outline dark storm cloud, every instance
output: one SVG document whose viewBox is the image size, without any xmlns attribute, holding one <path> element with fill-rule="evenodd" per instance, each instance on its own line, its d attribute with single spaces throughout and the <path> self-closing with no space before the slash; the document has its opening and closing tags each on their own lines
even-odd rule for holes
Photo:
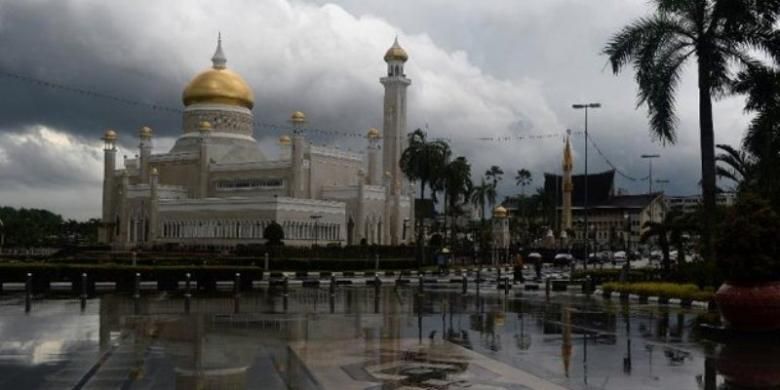
<svg viewBox="0 0 780 390">
<path fill-rule="evenodd" d="M 502 166 L 508 175 L 523 167 L 535 172 L 537 186 L 542 172 L 560 169 L 561 138 L 498 144 L 477 141 L 477 137 L 561 133 L 567 128 L 582 130 L 582 113 L 571 110 L 570 103 L 595 100 L 605 105 L 590 118 L 594 138 L 616 166 L 635 176 L 645 176 L 646 164 L 635 156 L 659 149 L 664 156 L 657 169 L 670 177 L 672 192 L 695 193 L 699 174 L 695 84 L 685 77 L 679 98 L 680 142 L 671 149 L 650 143 L 644 109 L 635 110 L 635 88 L 630 73 L 615 78 L 604 67 L 606 59 L 597 54 L 608 35 L 648 9 L 644 0 L 567 1 L 561 0 L 535 1 L 494 0 L 482 2 L 441 0 L 377 2 L 346 0 L 333 4 L 280 0 L 215 2 L 169 1 L 108 2 L 93 0 L 51 1 L 0 1 L 0 70 L 120 97 L 146 104 L 128 104 L 0 77 L 0 133 L 40 140 L 41 145 L 12 143 L 0 137 L 0 170 L 18 171 L 0 177 L 3 189 L 91 184 L 81 189 L 99 194 L 100 150 L 97 139 L 107 127 L 118 129 L 124 154 L 135 155 L 135 128 L 149 124 L 162 139 L 156 145 L 169 145 L 180 130 L 180 113 L 152 110 L 149 103 L 180 109 L 181 90 L 196 73 L 209 66 L 218 31 L 222 30 L 229 67 L 242 74 L 255 92 L 256 136 L 270 155 L 291 111 L 305 110 L 311 127 L 362 133 L 369 127 L 381 127 L 382 88 L 378 81 L 385 69 L 381 57 L 396 33 L 411 56 L 406 70 L 413 81 L 409 91 L 409 129 L 429 127 L 431 136 L 449 138 L 456 153 L 468 155 L 477 174 L 493 163 Z M 83 146 L 89 162 L 86 170 L 61 168 L 39 129 L 71 137 L 72 152 Z M 716 125 L 728 124 L 718 132 L 719 141 L 734 143 L 745 123 L 737 100 L 716 105 Z M 316 134 L 313 142 L 335 144 L 343 148 L 362 149 L 365 142 L 358 137 L 337 138 Z M 24 205 L 24 196 L 0 191 L 1 201 Z M 78 209 L 81 217 L 97 214 L 99 205 L 82 204 Z M 610 167 L 591 149 L 591 170 Z M 642 191 L 647 182 L 620 181 L 617 186 Z M 518 192 L 509 176 L 501 186 L 502 195 Z M 583 141 L 575 138 L 577 170 L 581 169 Z M 32 148 L 50 158 L 32 161 Z M 55 204 L 57 210 L 72 209 Z"/>
</svg>

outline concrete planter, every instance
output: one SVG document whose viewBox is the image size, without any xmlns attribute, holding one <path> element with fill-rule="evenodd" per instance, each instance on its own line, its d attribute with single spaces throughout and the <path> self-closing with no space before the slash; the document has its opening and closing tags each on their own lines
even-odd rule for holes
<svg viewBox="0 0 780 390">
<path fill-rule="evenodd" d="M 721 314 L 727 325 L 732 329 L 751 332 L 773 331 L 780 330 L 780 282 L 747 283 L 724 282 L 714 296 Z"/>
</svg>

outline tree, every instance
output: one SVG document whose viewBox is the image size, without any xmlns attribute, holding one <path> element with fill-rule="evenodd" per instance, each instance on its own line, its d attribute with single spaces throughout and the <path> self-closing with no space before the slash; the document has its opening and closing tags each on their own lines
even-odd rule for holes
<svg viewBox="0 0 780 390">
<path fill-rule="evenodd" d="M 518 199 L 518 205 L 521 211 L 521 215 L 525 218 L 526 211 L 524 206 L 525 194 L 525 187 L 532 182 L 532 176 L 530 172 L 526 169 L 521 169 L 517 171 L 517 175 L 515 176 L 516 184 L 521 187 L 521 195 Z"/>
<path fill-rule="evenodd" d="M 485 212 L 485 206 L 488 201 L 488 192 L 491 186 L 490 184 L 486 182 L 484 178 L 482 178 L 479 185 L 473 186 L 471 193 L 471 201 L 473 205 L 479 209 L 480 213 L 480 218 L 483 223 L 486 217 Z"/>
<path fill-rule="evenodd" d="M 266 241 L 268 246 L 277 247 L 283 245 L 284 235 L 284 231 L 282 226 L 275 221 L 273 221 L 263 230 L 263 237 Z"/>
<path fill-rule="evenodd" d="M 719 177 L 733 181 L 736 185 L 736 190 L 744 189 L 751 185 L 753 181 L 754 162 L 752 156 L 742 150 L 738 150 L 729 145 L 721 144 L 715 145 L 721 152 L 716 157 L 716 162 L 721 164 L 716 166 L 717 173 Z"/>
<path fill-rule="evenodd" d="M 750 123 L 742 142 L 740 153 L 746 156 L 751 163 L 751 176 L 747 184 L 738 186 L 739 191 L 751 191 L 770 201 L 776 209 L 780 209 L 780 176 L 778 170 L 780 166 L 780 156 L 778 152 L 780 148 L 780 71 L 775 68 L 759 66 L 754 66 L 740 73 L 733 87 L 735 92 L 747 94 L 745 110 L 755 114 Z M 723 161 L 729 166 L 730 161 Z"/>
<path fill-rule="evenodd" d="M 750 1 L 722 0 L 654 0 L 656 10 L 653 15 L 639 19 L 625 27 L 610 39 L 603 51 L 607 55 L 615 75 L 631 62 L 636 72 L 639 104 L 647 104 L 651 131 L 662 142 L 674 143 L 676 139 L 675 95 L 683 67 L 689 59 L 696 58 L 699 92 L 699 116 L 703 201 L 705 212 L 703 235 L 705 257 L 713 257 L 712 225 L 715 212 L 716 178 L 712 99 L 725 93 L 732 79 L 730 63 L 748 67 L 758 62 L 750 56 L 752 50 L 767 52 L 780 59 L 780 41 L 773 27 L 780 8 L 780 0 Z"/>
<path fill-rule="evenodd" d="M 445 222 L 444 231 L 447 232 L 447 217 L 453 217 L 461 212 L 461 205 L 469 200 L 468 197 L 472 189 L 471 174 L 471 166 L 465 157 L 460 156 L 445 165 L 443 175 L 440 177 L 439 184 L 436 186 L 441 188 L 444 193 L 444 206 Z M 453 222 L 452 228 L 455 227 Z"/>
<path fill-rule="evenodd" d="M 408 178 L 413 181 L 419 182 L 421 193 L 420 199 L 424 202 L 425 198 L 426 188 L 433 185 L 436 181 L 442 175 L 444 167 L 451 153 L 448 144 L 440 140 L 429 141 L 425 132 L 419 129 L 409 134 L 408 139 L 409 143 L 408 147 L 402 152 L 400 163 L 401 169 Z M 425 216 L 415 213 L 418 221 L 417 241 L 418 249 L 418 262 L 422 263 L 423 225 L 423 221 Z"/>
<path fill-rule="evenodd" d="M 519 169 L 515 177 L 516 185 L 521 187 L 522 195 L 525 196 L 525 190 L 524 190 L 527 185 L 531 184 L 532 180 L 532 176 L 530 172 L 526 169 Z"/>
<path fill-rule="evenodd" d="M 685 221 L 683 215 L 677 212 L 668 212 L 661 222 L 648 221 L 643 224 L 643 232 L 640 238 L 641 243 L 656 238 L 659 245 L 662 251 L 663 257 L 662 262 L 664 273 L 668 274 L 671 268 L 670 248 L 673 242 L 678 250 L 678 263 L 684 261 L 684 232 L 686 228 Z"/>
<path fill-rule="evenodd" d="M 497 189 L 498 182 L 502 180 L 502 175 L 504 174 L 503 170 L 499 167 L 493 164 L 485 173 L 485 177 L 492 182 L 492 185 L 495 191 L 496 187 Z"/>
</svg>

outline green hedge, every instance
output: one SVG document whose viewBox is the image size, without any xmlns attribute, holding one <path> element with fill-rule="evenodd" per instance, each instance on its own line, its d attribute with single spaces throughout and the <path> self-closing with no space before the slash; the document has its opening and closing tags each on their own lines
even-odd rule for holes
<svg viewBox="0 0 780 390">
<path fill-rule="evenodd" d="M 714 289 L 711 288 L 701 289 L 694 284 L 684 284 L 664 282 L 617 283 L 615 282 L 610 282 L 602 285 L 602 292 L 609 293 L 613 292 L 631 294 L 635 294 L 646 297 L 653 296 L 657 296 L 662 299 L 678 298 L 684 301 L 710 301 L 714 295 Z"/>
</svg>

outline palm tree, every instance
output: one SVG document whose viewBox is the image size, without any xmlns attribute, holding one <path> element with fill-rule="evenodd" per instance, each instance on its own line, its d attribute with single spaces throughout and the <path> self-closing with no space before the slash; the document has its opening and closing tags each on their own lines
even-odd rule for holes
<svg viewBox="0 0 780 390">
<path fill-rule="evenodd" d="M 654 0 L 656 10 L 653 15 L 639 19 L 625 27 L 610 39 L 603 51 L 609 58 L 613 72 L 617 74 L 630 63 L 636 71 L 639 104 L 647 103 L 652 134 L 663 142 L 675 143 L 676 137 L 675 95 L 684 65 L 695 56 L 697 68 L 699 92 L 699 114 L 703 201 L 705 212 L 703 235 L 705 258 L 713 255 L 712 227 L 715 210 L 716 178 L 714 136 L 712 110 L 712 97 L 724 94 L 732 78 L 730 64 L 753 65 L 758 62 L 749 55 L 754 49 L 780 56 L 771 39 L 777 15 L 780 11 L 777 0 L 755 1 L 712 0 Z"/>
<path fill-rule="evenodd" d="M 721 144 L 715 145 L 721 152 L 716 157 L 716 161 L 722 164 L 716 166 L 718 176 L 733 181 L 736 185 L 736 190 L 744 189 L 752 184 L 754 164 L 753 157 L 743 150 L 738 150 L 729 145 Z"/>
<path fill-rule="evenodd" d="M 518 206 L 520 206 L 522 218 L 525 219 L 525 199 L 526 201 L 525 192 L 525 187 L 531 183 L 533 179 L 531 173 L 526 169 L 521 169 L 517 171 L 517 175 L 515 176 L 516 184 L 521 187 L 521 195 L 518 199 Z"/>
<path fill-rule="evenodd" d="M 658 244 L 661 248 L 663 255 L 663 269 L 665 274 L 669 274 L 671 261 L 670 256 L 670 249 L 673 244 L 678 251 L 678 264 L 684 263 L 685 253 L 685 232 L 692 230 L 691 219 L 678 212 L 668 212 L 661 222 L 648 221 L 643 224 L 643 232 L 640 238 L 640 242 L 645 242 L 653 238 L 657 239 Z"/>
<path fill-rule="evenodd" d="M 487 195 L 488 191 L 491 186 L 489 183 L 486 183 L 485 178 L 482 178 L 480 184 L 473 187 L 471 193 L 471 202 L 474 206 L 479 208 L 481 221 L 484 223 L 485 217 L 485 206 L 488 202 Z"/>
<path fill-rule="evenodd" d="M 522 195 L 525 196 L 525 192 L 524 190 L 527 185 L 531 184 L 532 180 L 532 176 L 530 172 L 526 169 L 519 169 L 515 177 L 516 185 L 521 187 Z"/>
<path fill-rule="evenodd" d="M 447 217 L 453 217 L 459 213 L 460 205 L 465 201 L 469 201 L 468 196 L 472 189 L 471 174 L 471 166 L 465 157 L 460 156 L 445 165 L 443 174 L 440 181 L 440 187 L 443 187 L 444 196 L 445 218 L 445 233 L 446 231 Z"/>
<path fill-rule="evenodd" d="M 409 146 L 402 153 L 400 161 L 400 168 L 409 179 L 420 183 L 420 198 L 423 202 L 425 199 L 426 188 L 433 185 L 437 179 L 442 176 L 443 169 L 450 154 L 450 149 L 446 142 L 439 140 L 428 141 L 426 132 L 418 129 L 408 135 Z M 421 264 L 423 260 L 422 245 L 423 237 L 423 222 L 425 215 L 414 214 L 417 216 L 418 230 L 417 244 L 418 248 L 418 262 Z"/>
<path fill-rule="evenodd" d="M 648 221 L 643 224 L 643 231 L 640 237 L 640 242 L 645 242 L 653 238 L 657 239 L 658 244 L 661 248 L 663 257 L 662 264 L 664 274 L 668 274 L 670 270 L 670 249 L 669 236 L 671 228 L 669 224 L 665 223 L 669 221 L 664 220 L 663 222 Z"/>
<path fill-rule="evenodd" d="M 499 167 L 495 165 L 493 165 L 487 170 L 485 174 L 486 178 L 490 180 L 494 189 L 498 187 L 497 186 L 498 182 L 502 180 L 502 175 L 504 174 L 503 170 Z"/>
<path fill-rule="evenodd" d="M 742 153 L 750 157 L 752 169 L 751 185 L 740 187 L 741 191 L 749 189 L 771 200 L 776 208 L 780 208 L 780 176 L 778 170 L 780 166 L 780 157 L 777 152 L 780 148 L 780 72 L 775 68 L 756 66 L 741 72 L 734 86 L 734 91 L 747 94 L 745 110 L 756 114 L 751 121 L 742 142 Z"/>
</svg>

